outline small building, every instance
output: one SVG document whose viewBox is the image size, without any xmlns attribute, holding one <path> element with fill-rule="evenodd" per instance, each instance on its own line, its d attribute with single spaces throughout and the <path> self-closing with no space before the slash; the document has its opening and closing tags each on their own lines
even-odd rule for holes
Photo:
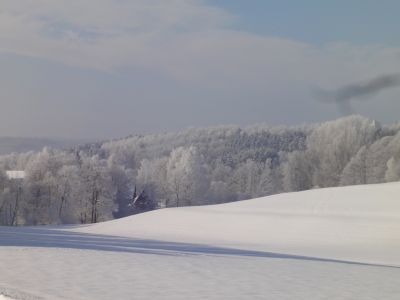
<svg viewBox="0 0 400 300">
<path fill-rule="evenodd" d="M 8 170 L 10 171 L 6 171 L 6 176 L 7 174 L 8 179 L 17 179 L 21 180 L 25 178 L 25 171 L 17 170 Z"/>
</svg>

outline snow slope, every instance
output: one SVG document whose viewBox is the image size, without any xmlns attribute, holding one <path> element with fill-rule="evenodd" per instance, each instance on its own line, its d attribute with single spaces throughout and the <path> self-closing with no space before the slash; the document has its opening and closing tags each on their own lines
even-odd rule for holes
<svg viewBox="0 0 400 300">
<path fill-rule="evenodd" d="M 400 183 L 390 183 L 389 184 L 371 185 L 321 189 L 273 196 L 221 205 L 158 210 L 149 213 L 80 228 L 75 231 L 95 234 L 103 234 L 138 238 L 190 243 L 197 243 L 223 247 L 283 253 L 370 263 L 400 266 Z"/>
<path fill-rule="evenodd" d="M 165 209 L 123 219 L 87 226 L 36 227 L 25 228 L 0 228 L 0 294 L 17 299 L 225 299 L 400 299 L 400 202 L 399 195 L 400 183 L 324 189 L 280 195 L 214 206 Z"/>
</svg>

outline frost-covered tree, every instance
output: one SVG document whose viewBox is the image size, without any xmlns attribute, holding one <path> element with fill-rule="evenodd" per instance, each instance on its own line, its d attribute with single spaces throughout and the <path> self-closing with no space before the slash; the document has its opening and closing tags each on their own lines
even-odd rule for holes
<svg viewBox="0 0 400 300">
<path fill-rule="evenodd" d="M 2 170 L 0 170 L 0 225 L 18 225 L 19 215 L 19 210 L 21 205 L 22 199 L 22 195 L 21 182 L 13 182 L 7 178 L 6 173 Z"/>
<path fill-rule="evenodd" d="M 393 136 L 386 136 L 380 139 L 379 139 L 370 146 L 366 154 L 366 177 L 367 183 L 381 183 L 385 181 L 385 174 L 387 167 L 386 162 L 392 157 L 394 153 L 394 149 L 396 144 L 400 145 L 394 138 Z"/>
<path fill-rule="evenodd" d="M 360 148 L 360 149 L 354 157 L 352 157 L 350 161 L 343 170 L 340 182 L 340 185 L 358 185 L 367 183 L 367 161 L 368 147 L 364 146 Z"/>
<path fill-rule="evenodd" d="M 163 157 L 152 160 L 146 159 L 141 161 L 140 167 L 137 173 L 136 181 L 137 185 L 141 190 L 145 190 L 147 196 L 157 203 L 158 206 L 169 206 L 171 197 L 170 190 L 167 178 L 167 167 L 168 157 Z"/>
<path fill-rule="evenodd" d="M 260 173 L 259 180 L 255 196 L 258 197 L 270 195 L 280 191 L 281 187 L 280 180 L 281 182 L 281 176 L 279 168 L 273 168 L 273 164 L 271 159 L 267 159 L 265 163 L 263 164 L 262 169 Z"/>
<path fill-rule="evenodd" d="M 75 165 L 65 165 L 60 168 L 54 178 L 57 183 L 56 186 L 56 190 L 54 196 L 56 199 L 57 206 L 56 213 L 57 214 L 55 220 L 60 223 L 77 223 L 79 220 L 78 203 L 81 196 L 79 186 L 80 188 L 81 183 L 79 175 L 79 167 Z"/>
<path fill-rule="evenodd" d="M 80 205 L 80 223 L 95 223 L 105 218 L 107 219 L 111 213 L 114 201 L 115 191 L 110 175 L 107 171 L 105 163 L 100 160 L 97 156 L 95 156 L 89 159 L 85 159 L 80 171 L 81 181 L 80 189 L 81 193 L 79 207 Z"/>
<path fill-rule="evenodd" d="M 115 208 L 112 215 L 116 218 L 120 218 L 128 216 L 132 214 L 130 204 L 131 206 L 133 195 L 133 191 L 135 187 L 133 177 L 132 170 L 127 169 L 123 166 L 116 164 L 114 161 L 110 160 L 108 162 L 108 172 L 111 179 L 111 184 L 115 190 L 115 196 L 114 200 L 115 204 Z"/>
<path fill-rule="evenodd" d="M 313 163 L 312 159 L 308 153 L 301 151 L 295 151 L 288 154 L 285 162 L 282 167 L 283 179 L 283 186 L 284 190 L 288 192 L 295 191 L 300 191 L 310 189 L 313 187 Z"/>
<path fill-rule="evenodd" d="M 387 182 L 398 181 L 400 180 L 400 156 L 398 155 L 395 156 L 389 159 L 389 160 L 387 163 L 387 170 L 385 176 L 385 178 Z"/>
<path fill-rule="evenodd" d="M 380 136 L 381 128 L 380 124 L 375 121 L 359 116 L 352 116 L 333 121 L 327 122 L 319 126 L 312 132 L 307 141 L 308 145 L 307 151 L 313 162 L 314 173 L 313 181 L 313 185 L 321 187 L 332 186 L 336 186 L 339 184 L 341 175 L 345 167 L 362 146 L 369 146 Z"/>
<path fill-rule="evenodd" d="M 330 122 L 298 127 L 271 127 L 263 124 L 242 128 L 235 126 L 221 126 L 206 128 L 193 128 L 174 133 L 139 135 L 100 143 L 94 143 L 64 150 L 54 150 L 46 148 L 42 151 L 0 156 L 0 224 L 15 225 L 75 223 L 90 223 L 140 212 L 133 206 L 135 185 L 139 195 L 143 192 L 155 207 L 213 204 L 268 195 L 285 191 L 296 191 L 314 188 L 352 184 L 372 183 L 399 180 L 400 126 L 396 125 L 382 126 L 372 120 L 358 116 L 351 116 Z M 7 170 L 25 170 L 26 178 L 17 184 L 4 175 Z"/>
<path fill-rule="evenodd" d="M 206 171 L 202 163 L 202 160 L 200 155 L 195 147 L 192 146 L 188 148 L 179 147 L 173 150 L 168 160 L 166 167 L 166 175 L 176 206 L 192 205 L 197 204 L 202 204 L 203 199 L 202 198 L 206 193 L 208 188 L 208 184 L 206 176 Z"/>
</svg>

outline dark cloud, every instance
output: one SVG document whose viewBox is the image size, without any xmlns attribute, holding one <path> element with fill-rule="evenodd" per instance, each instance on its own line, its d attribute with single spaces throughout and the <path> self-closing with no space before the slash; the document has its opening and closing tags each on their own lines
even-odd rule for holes
<svg viewBox="0 0 400 300">
<path fill-rule="evenodd" d="M 320 89 L 315 92 L 319 100 L 326 103 L 336 103 L 338 106 L 338 108 L 342 113 L 347 114 L 354 113 L 353 109 L 351 105 L 351 100 L 364 100 L 373 95 L 377 93 L 386 89 L 395 87 L 400 85 L 400 74 L 386 74 L 365 82 L 356 83 L 347 85 L 340 88 L 336 90 L 330 91 Z"/>
</svg>

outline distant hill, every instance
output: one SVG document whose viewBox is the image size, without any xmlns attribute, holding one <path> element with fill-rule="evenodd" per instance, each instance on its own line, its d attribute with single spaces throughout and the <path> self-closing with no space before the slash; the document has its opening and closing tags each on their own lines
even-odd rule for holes
<svg viewBox="0 0 400 300">
<path fill-rule="evenodd" d="M 79 139 L 58 139 L 44 138 L 6 137 L 0 137 L 0 155 L 9 154 L 14 152 L 19 153 L 30 151 L 40 151 L 44 147 L 49 147 L 59 149 L 61 149 L 83 144 L 90 142 L 89 140 Z"/>
</svg>

